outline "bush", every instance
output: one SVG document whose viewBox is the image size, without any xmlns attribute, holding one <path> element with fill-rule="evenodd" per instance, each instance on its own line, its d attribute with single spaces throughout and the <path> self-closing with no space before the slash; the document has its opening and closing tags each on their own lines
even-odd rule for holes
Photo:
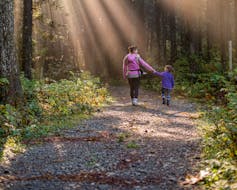
<svg viewBox="0 0 237 190">
<path fill-rule="evenodd" d="M 204 153 L 206 162 L 204 167 L 209 169 L 210 171 L 209 175 L 205 178 L 204 184 L 210 189 L 235 189 L 237 184 L 237 120 L 237 88 L 233 83 L 229 82 L 225 82 L 222 77 L 218 77 L 219 83 L 215 85 L 226 89 L 224 97 L 226 102 L 218 106 L 212 104 L 206 113 L 206 117 L 211 125 L 202 128 L 204 134 L 203 141 Z M 213 164 L 214 162 L 219 164 Z"/>
<path fill-rule="evenodd" d="M 91 76 L 89 73 L 73 74 L 72 72 L 72 77 L 68 80 L 64 79 L 59 81 L 55 81 L 47 79 L 40 81 L 29 80 L 22 77 L 21 78 L 24 94 L 24 101 L 20 106 L 16 107 L 6 104 L 0 104 L 0 127 L 1 125 L 0 135 L 5 138 L 12 135 L 15 136 L 27 137 L 27 138 L 45 135 L 54 129 L 57 130 L 58 121 L 67 122 L 65 118 L 77 115 L 89 114 L 99 106 L 101 106 L 107 101 L 109 96 L 106 88 L 102 87 L 100 80 Z M 49 121 L 57 121 L 54 128 L 49 125 L 54 125 Z"/>
</svg>

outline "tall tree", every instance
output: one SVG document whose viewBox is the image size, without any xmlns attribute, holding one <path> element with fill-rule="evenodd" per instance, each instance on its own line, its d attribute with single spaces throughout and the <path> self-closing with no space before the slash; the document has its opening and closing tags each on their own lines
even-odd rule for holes
<svg viewBox="0 0 237 190">
<path fill-rule="evenodd" d="M 29 79 L 32 79 L 31 66 L 32 68 L 32 0 L 24 0 L 23 19 L 23 26 L 22 45 L 22 65 L 25 76 L 26 77 Z"/>
<path fill-rule="evenodd" d="M 3 87 L 0 86 L 0 101 L 7 102 L 14 105 L 22 96 L 22 91 L 18 70 L 14 40 L 14 1 L 12 0 L 1 0 L 0 3 L 0 76 L 1 78 L 5 78 L 7 79 L 9 83 L 8 85 Z"/>
<path fill-rule="evenodd" d="M 202 28 L 201 24 L 202 16 L 202 3 L 200 0 L 200 3 L 195 6 L 195 20 L 194 22 L 196 27 L 194 28 L 196 29 L 195 34 L 195 47 L 197 54 L 197 55 L 201 56 L 202 54 Z"/>
<path fill-rule="evenodd" d="M 172 12 L 171 12 L 169 17 L 170 21 L 170 38 L 171 44 L 170 57 L 170 61 L 172 65 L 175 61 L 177 56 L 177 49 L 176 34 L 176 17 L 174 12 Z M 174 9 L 172 10 L 174 11 Z"/>
<path fill-rule="evenodd" d="M 213 17 L 213 0 L 206 1 L 207 4 L 206 5 L 207 9 L 206 14 L 206 36 L 207 46 L 206 55 L 206 59 L 209 63 L 211 60 L 211 52 L 213 40 L 212 34 L 213 28 L 213 22 L 214 24 Z"/>
<path fill-rule="evenodd" d="M 234 32 L 234 40 L 233 38 L 234 42 L 234 46 L 236 50 L 237 48 L 237 0 L 234 0 L 234 27 L 235 25 Z M 235 50 L 235 58 L 237 61 L 237 53 Z M 237 62 L 236 60 L 235 62 Z"/>
<path fill-rule="evenodd" d="M 167 21 L 168 13 L 166 12 L 168 12 L 165 6 L 162 6 L 161 19 L 161 43 L 162 59 L 163 57 L 162 61 L 164 65 L 167 63 L 167 35 L 168 37 L 167 26 L 168 22 Z"/>
<path fill-rule="evenodd" d="M 220 37 L 220 41 L 221 57 L 222 71 L 226 71 L 227 57 L 227 48 L 228 34 L 227 32 L 228 28 L 227 19 L 228 3 L 227 1 L 219 0 L 219 7 L 220 13 L 222 10 L 222 14 L 220 14 L 220 32 L 221 30 Z"/>
<path fill-rule="evenodd" d="M 150 52 L 152 51 L 154 35 L 154 30 L 155 26 L 154 22 L 155 22 L 154 16 L 155 10 L 155 4 L 154 0 L 149 0 L 151 1 L 144 1 L 144 10 L 147 15 L 146 14 L 146 18 L 144 22 L 146 30 L 146 51 Z"/>
<path fill-rule="evenodd" d="M 156 5 L 155 18 L 156 25 L 154 26 L 156 26 L 155 31 L 156 29 L 156 41 L 158 48 L 158 52 L 157 50 L 158 56 L 158 60 L 159 64 L 161 61 L 161 57 L 162 55 L 161 50 L 160 52 L 162 46 L 161 41 L 161 36 L 162 38 L 161 33 L 161 5 L 160 1 L 156 1 Z"/>
</svg>

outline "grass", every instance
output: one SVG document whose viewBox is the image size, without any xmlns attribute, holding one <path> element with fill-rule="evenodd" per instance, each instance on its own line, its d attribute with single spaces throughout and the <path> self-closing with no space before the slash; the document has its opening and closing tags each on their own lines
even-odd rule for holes
<svg viewBox="0 0 237 190">
<path fill-rule="evenodd" d="M 126 141 L 126 139 L 130 137 L 131 135 L 128 133 L 119 133 L 117 137 L 119 143 Z"/>
<path fill-rule="evenodd" d="M 131 141 L 127 144 L 127 148 L 131 149 L 135 149 L 139 148 L 139 146 L 135 141 Z"/>
</svg>

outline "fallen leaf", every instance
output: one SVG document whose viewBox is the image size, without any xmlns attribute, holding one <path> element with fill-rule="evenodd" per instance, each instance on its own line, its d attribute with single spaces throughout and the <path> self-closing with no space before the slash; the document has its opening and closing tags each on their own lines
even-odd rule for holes
<svg viewBox="0 0 237 190">
<path fill-rule="evenodd" d="M 181 185 L 193 185 L 203 180 L 209 173 L 209 172 L 205 170 L 201 170 L 196 176 L 191 175 L 187 175 L 186 179 L 184 180 L 186 181 L 181 182 Z"/>
</svg>

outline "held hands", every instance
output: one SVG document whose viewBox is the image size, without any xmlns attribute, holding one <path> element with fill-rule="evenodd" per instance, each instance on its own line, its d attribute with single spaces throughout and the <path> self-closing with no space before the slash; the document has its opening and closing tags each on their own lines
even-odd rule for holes
<svg viewBox="0 0 237 190">
<path fill-rule="evenodd" d="M 156 70 L 152 68 L 152 70 L 147 71 L 152 74 L 153 74 L 157 71 Z"/>
</svg>

